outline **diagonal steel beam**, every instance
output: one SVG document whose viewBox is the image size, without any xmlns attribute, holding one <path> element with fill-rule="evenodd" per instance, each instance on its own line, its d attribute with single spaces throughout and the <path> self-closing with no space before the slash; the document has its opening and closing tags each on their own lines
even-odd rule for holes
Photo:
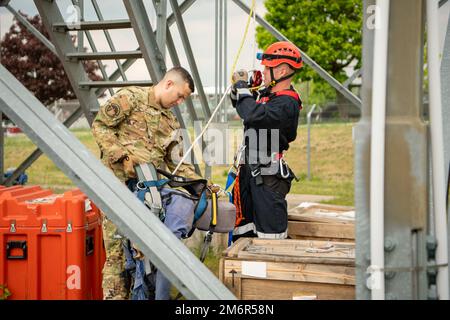
<svg viewBox="0 0 450 320">
<path fill-rule="evenodd" d="M 63 59 L 66 53 L 77 51 L 72 42 L 71 36 L 67 33 L 58 33 L 53 31 L 52 27 L 54 23 L 64 21 L 56 2 L 50 2 L 43 0 L 33 0 L 40 14 L 42 21 L 48 32 L 52 41 L 55 45 L 56 50 L 73 89 L 82 107 L 89 124 L 91 124 L 93 120 L 93 115 L 90 110 L 92 106 L 98 106 L 97 98 L 91 90 L 80 90 L 78 86 L 78 82 L 83 81 L 89 81 L 88 76 L 81 62 L 70 62 Z"/>
<path fill-rule="evenodd" d="M 86 36 L 89 44 L 91 48 L 94 53 L 97 52 L 97 48 L 93 39 L 89 31 L 86 31 Z M 108 79 L 107 72 L 106 74 L 106 69 L 102 61 L 103 60 L 97 60 L 97 63 L 100 69 L 103 79 Z M 109 88 L 110 95 L 113 95 L 114 93 L 115 92 L 111 89 L 113 88 Z"/>
<path fill-rule="evenodd" d="M 145 255 L 149 257 L 152 261 L 188 299 L 236 299 L 233 295 L 183 243 L 177 239 L 169 229 L 154 215 L 149 213 L 148 209 L 112 174 L 71 132 L 55 119 L 53 115 L 12 75 L 2 66 L 0 66 L 0 109 L 24 131 L 50 158 L 118 227 L 125 235 L 138 245 Z"/>
<path fill-rule="evenodd" d="M 99 21 L 104 21 L 104 19 L 100 9 L 96 0 L 91 0 L 91 2 L 94 8 L 94 10 Z M 103 31 L 108 44 L 112 52 L 113 52 L 117 51 L 114 45 L 110 34 L 108 30 L 104 29 Z M 120 60 L 115 60 L 117 66 L 117 70 L 120 72 L 121 76 L 124 81 L 127 81 L 127 78 L 121 64 Z"/>
<path fill-rule="evenodd" d="M 362 68 L 361 68 L 357 70 L 342 84 L 342 85 L 347 88 L 348 88 L 351 83 L 357 78 L 362 75 Z"/>
<path fill-rule="evenodd" d="M 171 33 L 169 28 L 167 26 L 166 36 L 167 46 L 169 54 L 170 57 L 174 66 L 181 66 L 181 65 L 173 40 Z M 192 120 L 193 121 L 197 121 L 199 120 L 194 107 L 191 96 L 189 96 L 186 100 L 185 102 L 187 107 L 187 109 Z"/>
<path fill-rule="evenodd" d="M 202 107 L 204 112 L 205 118 L 208 119 L 211 117 L 211 113 L 206 97 L 202 83 L 195 60 L 189 40 L 184 22 L 181 13 L 180 9 L 176 0 L 170 0 L 171 5 L 172 9 L 177 25 L 179 32 L 183 45 L 190 67 L 197 89 Z"/>
<path fill-rule="evenodd" d="M 159 48 L 161 53 L 164 60 L 165 61 L 166 54 L 165 47 L 166 42 L 167 22 L 167 0 L 156 0 L 156 3 L 153 1 L 157 17 L 157 24 L 156 37 L 158 45 Z"/>
<path fill-rule="evenodd" d="M 312 68 L 328 83 L 345 97 L 353 104 L 359 108 L 361 108 L 361 99 L 359 98 L 346 88 L 338 81 L 334 78 L 325 70 L 317 63 L 299 48 L 302 55 L 303 60 Z M 281 33 L 274 27 L 264 19 L 257 14 L 255 14 L 256 20 L 276 38 L 280 41 L 288 41 L 290 40 Z M 232 1 L 248 14 L 250 14 L 250 8 L 241 1 L 239 0 L 234 0 Z"/>
<path fill-rule="evenodd" d="M 40 148 L 36 148 L 14 171 L 11 176 L 6 179 L 3 184 L 6 186 L 11 186 L 15 180 L 39 158 L 43 153 Z M 83 111 L 81 107 L 79 107 L 64 121 L 63 125 L 68 128 L 75 122 L 83 115 Z"/>
<path fill-rule="evenodd" d="M 19 22 L 27 28 L 29 32 L 30 32 L 40 41 L 53 53 L 57 56 L 57 53 L 54 45 L 38 30 L 23 16 L 19 13 L 13 8 L 9 5 L 6 5 L 6 7 L 16 18 Z"/>
<path fill-rule="evenodd" d="M 128 14 L 145 61 L 152 80 L 155 83 L 159 82 L 163 77 L 166 71 L 165 62 L 159 49 L 155 35 L 142 0 L 123 0 L 124 4 Z"/>
<path fill-rule="evenodd" d="M 173 40 L 171 33 L 169 28 L 167 27 L 166 35 L 166 39 L 168 51 L 171 59 L 174 66 L 181 66 L 179 59 Z M 193 103 L 192 98 L 190 95 L 185 102 L 186 106 L 195 127 L 195 122 L 199 120 L 195 109 Z M 195 156 L 193 150 L 190 155 L 192 163 L 196 164 Z M 199 167 L 195 164 L 196 173 L 201 176 L 201 172 Z M 202 150 L 206 149 L 206 145 L 204 141 L 202 141 Z M 189 146 L 186 147 L 189 148 Z"/>
</svg>

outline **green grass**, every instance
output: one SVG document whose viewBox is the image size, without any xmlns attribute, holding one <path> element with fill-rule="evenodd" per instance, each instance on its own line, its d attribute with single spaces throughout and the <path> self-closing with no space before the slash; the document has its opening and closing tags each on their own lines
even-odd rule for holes
<svg viewBox="0 0 450 320">
<path fill-rule="evenodd" d="M 327 203 L 342 205 L 354 205 L 353 163 L 352 124 L 348 123 L 335 123 L 333 124 L 316 124 L 311 127 L 311 168 L 312 180 L 307 180 L 307 153 L 306 149 L 307 135 L 307 129 L 305 125 L 299 126 L 297 140 L 292 143 L 286 157 L 290 166 L 300 180 L 299 182 L 294 181 L 292 186 L 291 193 L 298 194 L 327 195 L 336 197 Z M 43 155 L 26 171 L 29 177 L 29 184 L 37 184 L 49 188 L 58 193 L 63 192 L 76 186 L 49 160 L 47 156 Z M 36 148 L 31 141 L 25 136 L 5 137 L 5 168 L 16 167 Z M 99 150 L 89 130 L 79 130 L 72 130 L 76 137 L 90 150 L 98 157 Z M 214 166 L 212 170 L 212 182 L 225 186 L 229 165 L 226 166 Z"/>
<path fill-rule="evenodd" d="M 307 179 L 307 127 L 302 125 L 299 129 L 297 139 L 291 146 L 286 157 L 290 166 L 295 173 L 301 180 L 300 182 L 294 182 L 291 192 L 299 194 L 305 194 L 326 195 L 335 196 L 334 200 L 327 202 L 340 205 L 354 205 L 353 152 L 352 132 L 353 124 L 321 124 L 312 126 L 311 131 L 311 181 Z"/>
</svg>

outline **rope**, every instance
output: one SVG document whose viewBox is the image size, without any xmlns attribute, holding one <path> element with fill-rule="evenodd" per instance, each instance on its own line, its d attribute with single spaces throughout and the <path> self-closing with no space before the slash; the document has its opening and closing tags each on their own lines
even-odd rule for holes
<svg viewBox="0 0 450 320">
<path fill-rule="evenodd" d="M 177 166 L 172 173 L 173 176 L 178 170 L 186 158 L 192 150 L 194 146 L 202 136 L 203 136 L 207 129 L 210 124 L 214 118 L 215 115 L 224 101 L 228 93 L 231 88 L 231 84 L 226 90 L 223 95 L 219 103 L 212 114 L 209 120 L 199 135 L 193 142 L 178 164 Z"/>
<path fill-rule="evenodd" d="M 252 56 L 253 56 L 252 63 L 252 68 L 254 71 L 256 67 L 255 66 L 256 48 L 257 46 L 256 41 L 256 37 L 254 37 L 253 45 L 253 49 Z M 256 9 L 253 13 L 252 28 L 255 29 L 256 25 Z"/>
<path fill-rule="evenodd" d="M 252 15 L 254 11 L 255 5 L 255 0 L 252 0 L 252 3 L 248 17 L 245 29 L 243 38 L 242 38 L 240 46 L 237 54 L 233 63 L 231 71 L 230 80 L 232 79 L 232 76 L 234 72 L 243 47 L 245 42 L 249 27 L 251 21 Z"/>
<path fill-rule="evenodd" d="M 240 224 L 244 219 L 242 211 L 242 207 L 240 195 L 240 177 L 239 172 L 238 170 L 236 177 L 233 190 L 232 189 L 233 194 L 233 198 L 236 209 L 236 216 L 235 227 L 238 227 Z"/>
<path fill-rule="evenodd" d="M 177 172 L 184 161 L 200 138 L 203 136 L 214 117 L 217 112 L 222 104 L 230 89 L 231 89 L 231 84 L 226 90 L 223 95 L 219 103 L 216 107 L 209 120 L 200 134 L 194 141 L 189 148 L 180 161 L 177 166 L 172 173 L 173 176 Z M 246 26 L 242 40 L 231 70 L 231 74 L 230 79 L 231 79 L 233 74 L 236 67 L 237 62 L 240 56 L 248 31 L 251 20 L 254 10 L 256 1 L 252 0 L 252 5 L 248 17 Z"/>
</svg>

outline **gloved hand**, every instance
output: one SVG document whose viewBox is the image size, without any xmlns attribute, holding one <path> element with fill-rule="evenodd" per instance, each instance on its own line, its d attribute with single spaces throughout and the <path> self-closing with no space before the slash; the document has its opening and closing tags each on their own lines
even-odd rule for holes
<svg viewBox="0 0 450 320">
<path fill-rule="evenodd" d="M 132 248 L 134 249 L 135 253 L 133 256 L 134 259 L 137 260 L 143 260 L 145 257 L 143 253 L 139 249 L 137 245 L 133 243 L 132 244 Z"/>
<path fill-rule="evenodd" d="M 220 191 L 221 187 L 219 185 L 211 183 L 210 181 L 208 184 L 208 189 L 212 192 L 216 193 Z"/>
<path fill-rule="evenodd" d="M 230 98 L 233 103 L 233 107 L 234 105 L 234 104 L 237 100 L 237 90 L 235 86 L 233 85 L 231 88 L 230 94 Z"/>
<path fill-rule="evenodd" d="M 243 81 L 248 82 L 248 72 L 245 70 L 241 69 L 233 73 L 232 78 L 232 80 L 233 84 L 238 83 L 236 82 Z"/>
<path fill-rule="evenodd" d="M 233 73 L 232 78 L 232 82 L 233 84 L 231 90 L 230 97 L 232 101 L 233 107 L 236 107 L 236 103 L 238 99 L 237 93 L 237 89 L 240 88 L 248 88 L 248 72 L 245 70 L 241 69 Z"/>
<path fill-rule="evenodd" d="M 122 161 L 124 170 L 126 174 L 129 178 L 136 178 L 137 176 L 134 167 L 135 165 L 139 164 L 139 162 L 136 158 L 131 155 L 127 155 Z"/>
</svg>

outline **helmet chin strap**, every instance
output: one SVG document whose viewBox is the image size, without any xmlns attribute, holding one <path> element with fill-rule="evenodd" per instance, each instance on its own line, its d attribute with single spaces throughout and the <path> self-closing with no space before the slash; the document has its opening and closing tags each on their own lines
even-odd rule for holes
<svg viewBox="0 0 450 320">
<path fill-rule="evenodd" d="M 296 73 L 295 69 L 294 72 L 279 79 L 275 79 L 273 71 L 273 67 L 270 67 L 270 72 L 271 80 L 269 86 L 269 90 L 270 90 L 278 83 L 287 79 L 291 78 Z"/>
</svg>

